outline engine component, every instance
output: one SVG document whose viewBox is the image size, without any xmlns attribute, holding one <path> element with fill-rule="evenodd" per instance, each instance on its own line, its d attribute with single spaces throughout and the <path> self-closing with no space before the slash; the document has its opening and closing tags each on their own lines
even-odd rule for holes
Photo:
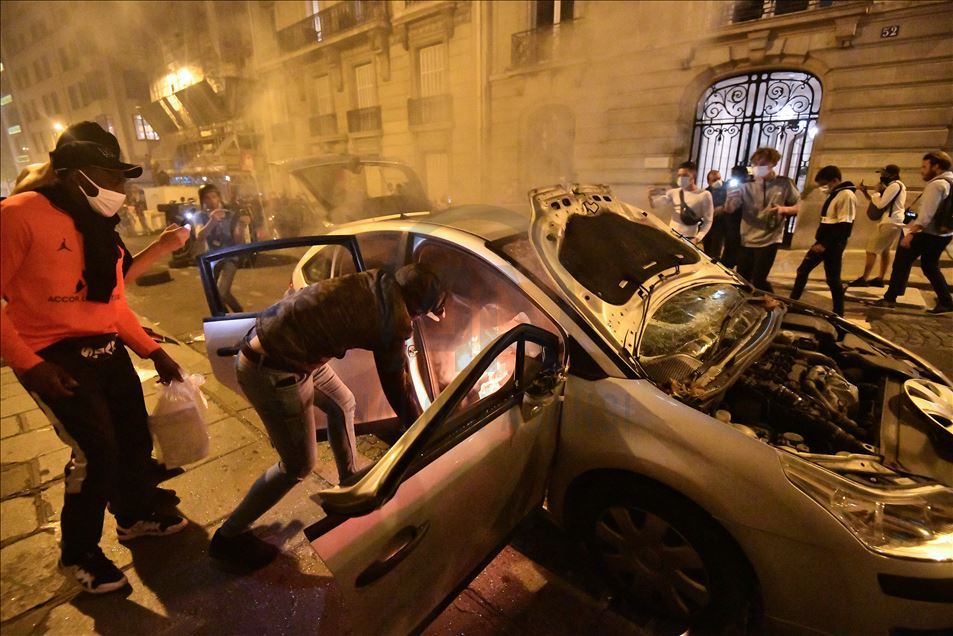
<svg viewBox="0 0 953 636">
<path fill-rule="evenodd" d="M 802 386 L 811 396 L 825 404 L 830 410 L 846 415 L 852 411 L 859 403 L 859 391 L 857 387 L 851 384 L 831 367 L 817 365 L 809 368 L 802 378 Z"/>
<path fill-rule="evenodd" d="M 789 312 L 785 315 L 782 325 L 786 327 L 811 331 L 821 338 L 827 340 L 832 344 L 838 337 L 838 333 L 836 329 L 828 320 L 813 316 L 793 312 Z"/>
<path fill-rule="evenodd" d="M 755 377 L 745 376 L 740 379 L 739 384 L 771 400 L 775 401 L 786 410 L 787 415 L 791 420 L 799 422 L 813 440 L 827 440 L 828 444 L 818 444 L 860 452 L 869 452 L 869 445 L 865 445 L 861 440 L 843 429 L 840 422 L 831 419 L 831 412 L 813 400 L 803 397 L 797 392 L 783 385 L 773 381 Z"/>
</svg>

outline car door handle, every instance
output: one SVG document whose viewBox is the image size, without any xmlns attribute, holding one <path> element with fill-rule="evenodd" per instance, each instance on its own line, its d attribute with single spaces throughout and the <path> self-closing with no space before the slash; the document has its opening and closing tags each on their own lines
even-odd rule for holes
<svg viewBox="0 0 953 636">
<path fill-rule="evenodd" d="M 236 345 L 231 347 L 222 347 L 217 349 L 216 352 L 217 356 L 222 357 L 229 357 L 238 355 L 240 349 Z"/>
<path fill-rule="evenodd" d="M 369 585 L 381 578 L 391 571 L 419 545 L 429 529 L 430 523 L 426 522 L 418 526 L 408 526 L 399 531 L 392 539 L 385 553 L 356 577 L 355 586 L 359 588 Z"/>
</svg>

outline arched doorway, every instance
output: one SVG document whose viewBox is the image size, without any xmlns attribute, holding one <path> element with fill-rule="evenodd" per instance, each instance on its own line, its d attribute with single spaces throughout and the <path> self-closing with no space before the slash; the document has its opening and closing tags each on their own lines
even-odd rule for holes
<svg viewBox="0 0 953 636">
<path fill-rule="evenodd" d="M 692 153 L 702 176 L 712 169 L 719 169 L 724 176 L 735 165 L 747 165 L 750 156 L 757 147 L 772 146 L 782 154 L 777 172 L 795 180 L 799 188 L 803 188 L 817 126 L 822 90 L 817 76 L 801 71 L 779 71 L 748 72 L 720 80 L 709 87 L 698 102 L 693 132 Z"/>
</svg>

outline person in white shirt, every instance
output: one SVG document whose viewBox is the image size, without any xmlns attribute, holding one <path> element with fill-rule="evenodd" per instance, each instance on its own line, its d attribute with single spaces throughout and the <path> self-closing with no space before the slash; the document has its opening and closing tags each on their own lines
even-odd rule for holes
<svg viewBox="0 0 953 636">
<path fill-rule="evenodd" d="M 930 282 L 937 297 L 937 305 L 927 313 L 940 314 L 953 312 L 953 298 L 948 285 L 939 267 L 940 256 L 953 239 L 953 232 L 946 231 L 937 224 L 936 215 L 941 206 L 953 195 L 953 175 L 950 155 L 942 151 L 932 151 L 923 156 L 920 175 L 927 183 L 919 199 L 920 204 L 917 218 L 905 231 L 897 252 L 888 287 L 884 297 L 874 305 L 884 307 L 894 307 L 898 297 L 904 294 L 912 266 L 920 258 L 921 269 Z"/>
<path fill-rule="evenodd" d="M 906 186 L 900 179 L 900 168 L 894 164 L 889 164 L 879 171 L 880 179 L 879 193 L 869 194 L 863 180 L 857 188 L 865 198 L 882 213 L 877 230 L 869 238 L 866 247 L 866 261 L 863 275 L 847 284 L 851 287 L 884 287 L 884 282 L 891 258 L 891 252 L 898 242 L 903 229 L 906 204 Z M 869 279 L 878 255 L 881 259 L 879 277 Z"/>
<path fill-rule="evenodd" d="M 648 195 L 651 207 L 667 203 L 672 207 L 672 215 L 670 221 L 670 227 L 696 245 L 700 245 L 713 223 L 714 206 L 711 193 L 698 187 L 696 183 L 697 167 L 694 162 L 688 161 L 680 164 L 676 176 L 677 188 L 666 190 L 659 188 L 650 188 Z"/>
<path fill-rule="evenodd" d="M 834 312 L 840 316 L 844 316 L 844 289 L 840 279 L 843 253 L 848 241 L 856 214 L 856 189 L 853 183 L 842 180 L 842 174 L 838 167 L 829 165 L 820 169 L 815 178 L 815 183 L 829 194 L 822 207 L 819 226 L 815 235 L 815 242 L 809 249 L 797 271 L 796 279 L 790 297 L 795 301 L 801 297 L 811 272 L 823 261 L 826 281 L 831 292 Z"/>
</svg>

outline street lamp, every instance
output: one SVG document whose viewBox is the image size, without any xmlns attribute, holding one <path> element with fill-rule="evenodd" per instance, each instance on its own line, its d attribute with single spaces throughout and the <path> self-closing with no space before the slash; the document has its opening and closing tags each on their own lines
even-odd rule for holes
<svg viewBox="0 0 953 636">
<path fill-rule="evenodd" d="M 63 124 L 60 122 L 54 122 L 53 125 L 53 129 L 58 132 L 62 132 L 65 128 Z"/>
</svg>

